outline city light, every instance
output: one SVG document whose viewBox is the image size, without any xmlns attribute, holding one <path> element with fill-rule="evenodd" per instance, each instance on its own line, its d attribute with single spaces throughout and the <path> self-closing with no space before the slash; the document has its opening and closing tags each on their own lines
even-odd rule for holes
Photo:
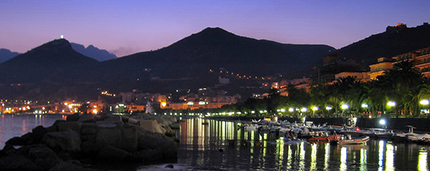
<svg viewBox="0 0 430 171">
<path fill-rule="evenodd" d="M 421 105 L 429 105 L 430 101 L 426 99 L 422 100 L 419 102 Z"/>
<path fill-rule="evenodd" d="M 363 108 L 368 108 L 368 104 L 364 103 L 360 106 Z"/>
<path fill-rule="evenodd" d="M 341 107 L 344 111 L 345 110 L 349 108 L 349 105 L 347 104 L 342 104 Z"/>
<path fill-rule="evenodd" d="M 386 122 L 386 120 L 385 119 L 382 119 L 378 122 L 382 125 L 385 126 Z"/>
<path fill-rule="evenodd" d="M 326 109 L 327 110 L 331 110 L 333 108 L 331 106 L 327 106 Z"/>
<path fill-rule="evenodd" d="M 391 107 L 396 106 L 396 102 L 390 101 L 386 103 L 388 104 L 387 105 Z"/>
</svg>

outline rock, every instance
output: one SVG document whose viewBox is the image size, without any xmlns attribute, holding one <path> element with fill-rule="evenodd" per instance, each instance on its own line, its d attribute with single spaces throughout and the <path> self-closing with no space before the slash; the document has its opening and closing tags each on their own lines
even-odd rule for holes
<svg viewBox="0 0 430 171">
<path fill-rule="evenodd" d="M 82 165 L 76 164 L 80 162 L 76 161 L 72 161 L 74 160 L 70 161 L 61 162 L 57 164 L 48 171 L 75 171 L 92 170 L 90 169 L 86 169 L 81 166 Z"/>
<path fill-rule="evenodd" d="M 116 116 L 112 116 L 105 119 L 103 121 L 107 123 L 120 124 L 124 123 L 122 121 L 122 120 L 121 116 L 115 115 Z"/>
<path fill-rule="evenodd" d="M 41 142 L 56 151 L 63 151 L 75 153 L 81 151 L 81 139 L 78 133 L 69 129 L 68 130 L 61 132 L 52 132 L 46 133 Z"/>
<path fill-rule="evenodd" d="M 58 131 L 58 124 L 63 122 L 67 122 L 63 120 L 57 120 L 53 123 L 54 124 L 49 127 L 45 129 L 49 132 L 54 132 Z"/>
<path fill-rule="evenodd" d="M 80 122 L 95 122 L 96 118 L 97 115 L 89 114 L 84 114 L 80 116 L 78 120 Z"/>
<path fill-rule="evenodd" d="M 44 170 L 47 170 L 51 168 L 62 161 L 53 150 L 45 146 L 36 146 L 32 148 L 31 148 L 28 153 L 28 157 L 33 161 L 40 167 Z"/>
<path fill-rule="evenodd" d="M 38 126 L 33 129 L 32 130 L 33 139 L 34 143 L 39 143 L 40 141 L 47 132 L 48 132 L 47 129 L 40 125 Z"/>
<path fill-rule="evenodd" d="M 127 125 L 116 125 L 113 127 L 110 125 L 100 124 L 102 125 L 98 125 L 98 130 L 96 136 L 96 143 L 104 146 L 109 145 L 129 151 L 133 151 L 137 150 L 137 131 L 135 126 Z"/>
<path fill-rule="evenodd" d="M 96 156 L 101 150 L 104 146 L 103 144 L 98 144 L 97 145 L 96 140 L 86 140 L 88 141 L 83 141 L 81 144 L 81 151 L 83 155 L 88 156 Z"/>
<path fill-rule="evenodd" d="M 121 128 L 122 133 L 122 137 L 120 146 L 118 147 L 120 148 L 129 151 L 136 151 L 138 146 L 138 136 L 136 127 L 131 125 L 122 125 L 122 130 Z"/>
<path fill-rule="evenodd" d="M 177 145 L 173 138 L 170 138 L 163 134 L 150 132 L 148 131 L 144 131 L 139 135 L 139 139 L 138 144 L 139 149 L 153 149 L 157 150 L 158 153 L 161 153 L 164 159 L 172 158 L 176 158 L 177 150 Z"/>
<path fill-rule="evenodd" d="M 81 137 L 82 141 L 91 140 L 95 139 L 96 137 L 97 129 L 97 125 L 94 123 L 83 123 L 81 126 Z"/>
<path fill-rule="evenodd" d="M 7 170 L 26 171 L 42 171 L 43 169 L 29 159 L 23 156 L 17 155 L 13 156 L 7 156 L 0 158 L 0 166 L 1 170 Z"/>
<path fill-rule="evenodd" d="M 100 151 L 98 155 L 98 159 L 105 161 L 125 161 L 126 157 L 127 157 L 131 154 L 127 151 L 123 150 L 119 148 L 117 148 L 109 145 L 107 146 L 106 146 Z"/>
<path fill-rule="evenodd" d="M 33 141 L 31 137 L 31 133 L 29 133 L 25 134 L 29 136 L 14 137 L 8 140 L 5 144 L 8 145 L 12 146 L 21 145 L 19 146 L 25 145 L 29 145 L 33 143 Z"/>
<path fill-rule="evenodd" d="M 140 127 L 148 131 L 159 133 L 163 133 L 163 134 L 165 133 L 161 126 L 160 126 L 156 120 L 140 120 Z"/>
<path fill-rule="evenodd" d="M 82 123 L 80 122 L 75 121 L 71 122 L 64 122 L 58 123 L 58 131 L 74 130 L 73 131 L 80 134 L 81 130 L 81 127 Z"/>
<path fill-rule="evenodd" d="M 80 114 L 78 113 L 76 113 L 72 115 L 68 115 L 66 119 L 67 122 L 72 121 L 78 121 L 80 117 Z"/>
<path fill-rule="evenodd" d="M 180 128 L 179 123 L 174 123 L 170 125 L 170 128 L 173 129 L 179 129 Z"/>
<path fill-rule="evenodd" d="M 172 127 L 169 126 L 163 126 L 163 127 L 165 130 L 165 134 L 168 136 L 174 136 L 176 133 L 176 131 L 170 128 Z"/>
<path fill-rule="evenodd" d="M 122 116 L 122 121 L 128 123 L 136 125 L 139 123 L 139 120 L 131 117 L 126 116 Z"/>
</svg>

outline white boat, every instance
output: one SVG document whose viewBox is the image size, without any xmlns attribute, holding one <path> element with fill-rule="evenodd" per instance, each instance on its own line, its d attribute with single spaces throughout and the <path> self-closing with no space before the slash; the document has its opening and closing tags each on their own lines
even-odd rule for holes
<svg viewBox="0 0 430 171">
<path fill-rule="evenodd" d="M 383 139 L 389 139 L 393 138 L 394 134 L 393 130 L 390 130 L 382 128 L 366 128 L 368 129 L 363 129 L 358 132 L 360 135 L 364 136 L 368 136 L 372 138 Z"/>
<path fill-rule="evenodd" d="M 256 124 L 252 124 L 248 123 L 246 124 L 244 124 L 243 127 L 244 131 L 257 131 L 259 129 L 260 125 Z"/>
<path fill-rule="evenodd" d="M 364 136 L 362 137 L 355 138 L 349 139 L 338 140 L 340 141 L 336 142 L 341 145 L 348 145 L 359 144 L 363 144 L 370 140 L 370 137 L 368 136 Z"/>
</svg>

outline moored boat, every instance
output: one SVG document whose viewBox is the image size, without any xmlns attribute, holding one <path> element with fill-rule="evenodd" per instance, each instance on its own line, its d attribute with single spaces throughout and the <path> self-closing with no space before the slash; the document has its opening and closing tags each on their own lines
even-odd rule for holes
<svg viewBox="0 0 430 171">
<path fill-rule="evenodd" d="M 370 140 L 370 137 L 368 136 L 364 136 L 362 137 L 355 138 L 349 139 L 344 139 L 337 141 L 337 144 L 344 145 L 360 144 L 366 143 L 366 142 Z"/>
<path fill-rule="evenodd" d="M 309 142 L 326 142 L 337 141 L 341 140 L 341 135 L 331 135 L 329 136 L 323 136 L 313 137 L 306 140 Z"/>
</svg>

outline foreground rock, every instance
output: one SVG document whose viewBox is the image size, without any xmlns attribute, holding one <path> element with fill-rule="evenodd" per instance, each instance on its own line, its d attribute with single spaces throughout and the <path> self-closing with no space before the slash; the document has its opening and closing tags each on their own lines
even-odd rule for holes
<svg viewBox="0 0 430 171">
<path fill-rule="evenodd" d="M 117 116 L 83 115 L 75 114 L 68 117 L 66 121 L 60 120 L 55 122 L 51 127 L 45 128 L 41 126 L 34 128 L 31 132 L 19 137 L 15 137 L 7 141 L 4 148 L 0 152 L 0 169 L 5 170 L 59 170 L 63 171 L 72 170 L 92 170 L 85 168 L 81 162 L 89 165 L 102 162 L 115 163 L 121 162 L 138 163 L 148 163 L 176 159 L 178 145 L 174 138 L 166 135 L 174 135 L 174 131 L 169 126 L 176 123 L 176 119 L 167 117 L 157 117 L 149 115 L 126 116 Z"/>
</svg>

